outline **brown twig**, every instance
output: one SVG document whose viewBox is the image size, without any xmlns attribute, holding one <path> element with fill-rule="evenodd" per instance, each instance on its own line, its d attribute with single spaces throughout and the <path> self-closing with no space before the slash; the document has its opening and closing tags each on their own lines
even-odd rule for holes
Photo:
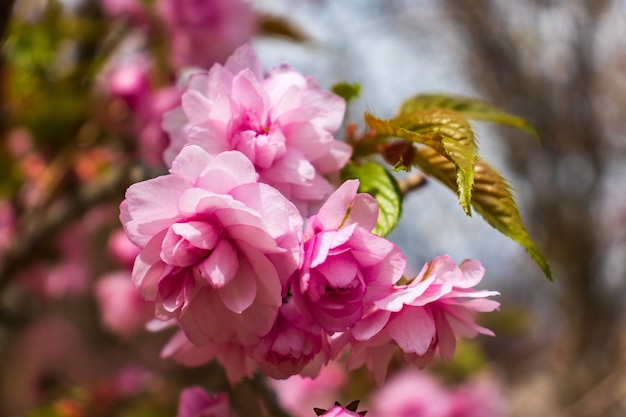
<svg viewBox="0 0 626 417">
<path fill-rule="evenodd" d="M 427 178 L 420 173 L 416 173 L 406 177 L 398 181 L 398 185 L 402 194 L 402 195 L 406 195 L 410 192 L 414 191 L 426 185 L 427 183 Z"/>
</svg>

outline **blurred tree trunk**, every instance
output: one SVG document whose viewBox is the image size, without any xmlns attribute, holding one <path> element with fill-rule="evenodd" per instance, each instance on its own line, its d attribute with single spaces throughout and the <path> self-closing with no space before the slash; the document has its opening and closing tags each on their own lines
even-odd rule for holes
<svg viewBox="0 0 626 417">
<path fill-rule="evenodd" d="M 608 374 L 616 364 L 618 356 L 616 323 L 619 314 L 615 295 L 606 292 L 600 270 L 604 250 L 598 238 L 598 228 L 592 207 L 605 166 L 603 159 L 606 153 L 606 137 L 591 99 L 599 76 L 592 47 L 601 18 L 610 4 L 604 0 L 580 0 L 569 2 L 527 2 L 526 6 L 536 12 L 545 7 L 575 7 L 576 17 L 565 78 L 557 82 L 545 72 L 537 70 L 541 57 L 536 55 L 537 62 L 525 62 L 521 51 L 528 50 L 529 37 L 537 43 L 536 33 L 516 34 L 506 19 L 509 12 L 504 3 L 492 0 L 476 0 L 470 3 L 460 0 L 446 0 L 449 16 L 464 33 L 468 49 L 469 68 L 474 83 L 492 103 L 530 120 L 537 128 L 543 144 L 541 148 L 528 146 L 527 141 L 506 140 L 509 165 L 522 177 L 529 181 L 534 193 L 527 217 L 531 234 L 539 237 L 539 246 L 544 249 L 555 273 L 555 284 L 560 292 L 566 316 L 564 339 L 559 345 L 567 354 L 557 356 L 564 362 L 556 365 L 567 374 L 560 375 L 559 394 L 563 405 L 572 403 Z"/>
</svg>

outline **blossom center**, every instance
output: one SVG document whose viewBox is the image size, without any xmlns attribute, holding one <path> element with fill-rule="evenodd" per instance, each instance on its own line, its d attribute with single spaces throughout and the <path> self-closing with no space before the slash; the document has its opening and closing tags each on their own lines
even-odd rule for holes
<svg viewBox="0 0 626 417">
<path fill-rule="evenodd" d="M 234 135 L 232 140 L 233 148 L 245 154 L 258 168 L 268 168 L 272 166 L 275 160 L 279 159 L 285 154 L 287 149 L 285 136 L 283 134 L 277 123 L 273 123 L 269 120 L 262 121 L 256 112 L 248 111 L 245 115 L 239 129 Z"/>
<path fill-rule="evenodd" d="M 220 239 L 222 233 L 219 227 L 211 223 L 200 221 L 189 221 L 185 222 L 174 223 L 168 230 L 162 244 L 161 251 L 161 258 L 169 264 L 182 267 L 190 266 L 209 256 L 212 251 L 217 245 Z"/>
</svg>

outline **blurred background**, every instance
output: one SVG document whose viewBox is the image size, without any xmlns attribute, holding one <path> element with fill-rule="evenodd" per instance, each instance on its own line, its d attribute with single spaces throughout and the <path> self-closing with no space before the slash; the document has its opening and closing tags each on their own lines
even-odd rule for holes
<svg viewBox="0 0 626 417">
<path fill-rule="evenodd" d="M 205 67 L 224 60 L 238 44 L 250 41 L 267 69 L 284 62 L 319 81 L 326 90 L 339 81 L 360 83 L 362 94 L 349 108 L 349 119 L 362 126 L 362 113 L 367 110 L 381 117 L 392 117 L 401 101 L 417 93 L 431 92 L 478 97 L 530 121 L 538 129 L 541 144 L 517 131 L 476 123 L 481 154 L 511 181 L 528 230 L 551 263 L 555 282 L 548 282 L 523 249 L 494 230 L 477 216 L 466 218 L 451 192 L 433 181 L 406 196 L 403 219 L 390 238 L 401 246 L 414 273 L 437 254 L 449 253 L 458 263 L 465 258 L 481 259 L 488 273 L 481 286 L 501 292 L 501 311 L 481 318 L 498 335 L 461 343 L 455 361 L 428 369 L 447 388 L 480 378 L 489 380 L 503 404 L 489 416 L 626 416 L 626 6 L 622 0 L 475 0 L 471 2 L 456 0 L 255 0 L 238 10 L 227 24 L 225 5 L 220 20 L 208 20 L 193 28 L 179 16 L 178 21 L 150 2 L 115 0 L 4 0 L 0 5 L 0 107 L 0 415 L 57 416 L 108 415 L 174 415 L 179 387 L 196 382 L 213 389 L 228 389 L 217 367 L 186 370 L 157 356 L 168 335 L 147 333 L 124 312 L 146 309 L 126 287 L 133 251 L 119 235 L 117 207 L 128 184 L 165 171 L 158 157 L 166 139 L 160 129 L 160 115 L 177 104 L 176 79 L 190 67 Z M 369 399 L 373 387 L 366 375 L 356 373 L 334 388 L 336 400 Z M 264 385 L 254 381 L 233 390 L 234 399 L 266 394 Z M 216 28 L 210 35 L 204 34 L 207 26 Z M 215 53 L 199 55 L 203 47 Z"/>
</svg>

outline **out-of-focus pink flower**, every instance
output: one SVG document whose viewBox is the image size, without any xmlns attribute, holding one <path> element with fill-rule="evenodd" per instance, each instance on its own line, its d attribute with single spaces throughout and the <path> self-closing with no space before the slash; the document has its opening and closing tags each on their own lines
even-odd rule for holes
<svg viewBox="0 0 626 417">
<path fill-rule="evenodd" d="M 395 345 L 399 347 L 405 361 L 423 367 L 438 352 L 442 358 L 451 359 L 455 350 L 456 336 L 474 337 L 479 333 L 493 335 L 491 331 L 478 325 L 474 319 L 474 312 L 490 312 L 498 308 L 498 302 L 484 298 L 499 294 L 494 291 L 479 291 L 471 288 L 479 283 L 485 272 L 479 261 L 467 260 L 457 266 L 449 256 L 445 255 L 435 258 L 424 266 L 420 274 L 408 284 L 394 287 L 394 293 L 374 302 L 376 307 L 352 328 L 349 336 L 343 336 L 338 344 L 350 343 L 350 357 L 347 363 L 349 367 L 355 368 L 364 364 L 371 370 L 379 383 L 384 379 L 388 362 L 393 354 Z"/>
<path fill-rule="evenodd" d="M 182 106 L 166 114 L 163 125 L 170 135 L 171 143 L 165 154 L 165 161 L 169 163 L 184 145 L 197 144 L 213 155 L 233 149 L 243 153 L 253 162 L 261 181 L 274 186 L 300 209 L 306 216 L 311 205 L 318 207 L 334 189 L 323 175 L 337 173 L 350 157 L 351 149 L 348 145 L 333 138 L 333 134 L 341 125 L 345 108 L 344 100 L 329 92 L 320 90 L 316 82 L 285 66 L 277 67 L 264 79 L 257 55 L 248 45 L 237 49 L 224 66 L 215 64 L 209 72 L 193 75 L 182 98 Z"/>
<path fill-rule="evenodd" d="M 468 382 L 458 387 L 452 392 L 448 417 L 501 417 L 505 415 L 505 400 L 503 394 L 498 388 L 494 381 L 487 379 L 476 379 Z"/>
<path fill-rule="evenodd" d="M 121 205 L 121 221 L 130 240 L 142 248 L 133 268 L 133 280 L 145 298 L 156 303 L 159 317 L 163 319 L 176 318 L 189 339 L 196 345 L 233 343 L 248 346 L 254 345 L 273 327 L 282 299 L 286 295 L 288 278 L 298 265 L 303 221 L 296 208 L 275 189 L 265 184 L 258 183 L 254 167 L 244 155 L 235 151 L 224 152 L 214 157 L 198 146 L 186 146 L 175 159 L 169 174 L 132 185 L 127 191 L 125 200 Z"/>
<path fill-rule="evenodd" d="M 148 76 L 152 63 L 150 59 L 144 55 L 138 55 L 128 62 L 121 62 L 116 65 L 107 73 L 104 81 L 107 89 L 110 94 L 125 101 L 131 111 L 139 111 L 150 92 L 151 88 Z"/>
<path fill-rule="evenodd" d="M 111 234 L 108 243 L 108 247 L 109 251 L 120 264 L 130 270 L 131 270 L 135 260 L 140 252 L 140 248 L 129 240 L 123 230 L 118 230 Z"/>
<path fill-rule="evenodd" d="M 331 404 L 337 396 L 337 392 L 345 383 L 347 378 L 345 368 L 336 362 L 332 361 L 322 368 L 315 378 L 305 377 L 299 375 L 295 375 L 287 379 L 281 380 L 270 379 L 269 383 L 274 389 L 278 397 L 281 406 L 292 415 L 296 417 L 312 417 L 312 410 L 322 404 Z"/>
<path fill-rule="evenodd" d="M 174 86 L 159 88 L 154 88 L 149 81 L 149 74 L 152 64 L 148 57 L 140 55 L 130 62 L 121 64 L 110 71 L 105 80 L 107 90 L 111 95 L 124 101 L 132 113 L 132 129 L 130 133 L 137 141 L 137 153 L 142 160 L 151 166 L 164 166 L 163 154 L 169 142 L 167 135 L 161 126 L 163 114 L 181 104 L 180 103 L 180 91 Z"/>
<path fill-rule="evenodd" d="M 213 63 L 222 62 L 239 46 L 249 41 L 257 29 L 257 17 L 255 11 L 248 2 L 241 0 L 159 0 L 157 6 L 160 16 L 164 23 L 169 36 L 170 59 L 175 68 L 194 66 L 208 69 Z"/>
<path fill-rule="evenodd" d="M 431 376 L 426 373 L 417 371 L 413 369 L 409 369 L 393 376 L 380 388 L 373 395 L 368 417 L 451 417 L 449 413 L 451 397 L 448 391 L 443 387 Z"/>
<path fill-rule="evenodd" d="M 231 412 L 227 394 L 223 393 L 209 394 L 202 388 L 198 386 L 191 386 L 182 391 L 179 398 L 178 411 L 176 417 L 231 417 Z"/>
<path fill-rule="evenodd" d="M 37 263 L 22 272 L 19 278 L 20 284 L 29 290 L 46 298 L 55 299 L 66 296 L 84 294 L 89 290 L 89 281 L 91 268 L 93 261 L 90 257 L 89 246 L 84 243 L 91 241 L 96 233 L 110 221 L 112 214 L 108 207 L 96 207 L 89 212 L 78 222 L 64 229 L 54 240 L 55 258 Z"/>
<path fill-rule="evenodd" d="M 16 221 L 13 209 L 9 202 L 4 200 L 0 200 L 0 262 L 3 259 L 4 252 L 10 245 L 15 234 L 16 228 Z"/>
<path fill-rule="evenodd" d="M 138 290 L 133 285 L 130 272 L 126 271 L 122 271 L 108 274 L 100 278 L 95 285 L 95 294 L 98 301 L 101 313 L 101 319 L 104 327 L 122 336 L 127 336 L 144 327 L 147 321 L 154 316 L 154 304 L 148 302 L 142 298 Z"/>
<path fill-rule="evenodd" d="M 394 285 L 403 274 L 406 262 L 399 248 L 389 241 L 371 233 L 378 217 L 378 207 L 376 201 L 368 194 L 357 194 L 359 183 L 356 179 L 345 182 L 338 190 L 334 192 L 316 215 L 308 219 L 304 233 L 304 253 L 303 264 L 292 279 L 292 289 L 295 301 L 302 311 L 329 333 L 345 331 L 361 319 L 366 306 L 392 293 Z"/>
<path fill-rule="evenodd" d="M 138 395 L 147 391 L 155 378 L 152 372 L 141 367 L 131 365 L 120 370 L 115 376 L 113 383 L 116 394 L 123 398 L 133 397 Z"/>
</svg>

